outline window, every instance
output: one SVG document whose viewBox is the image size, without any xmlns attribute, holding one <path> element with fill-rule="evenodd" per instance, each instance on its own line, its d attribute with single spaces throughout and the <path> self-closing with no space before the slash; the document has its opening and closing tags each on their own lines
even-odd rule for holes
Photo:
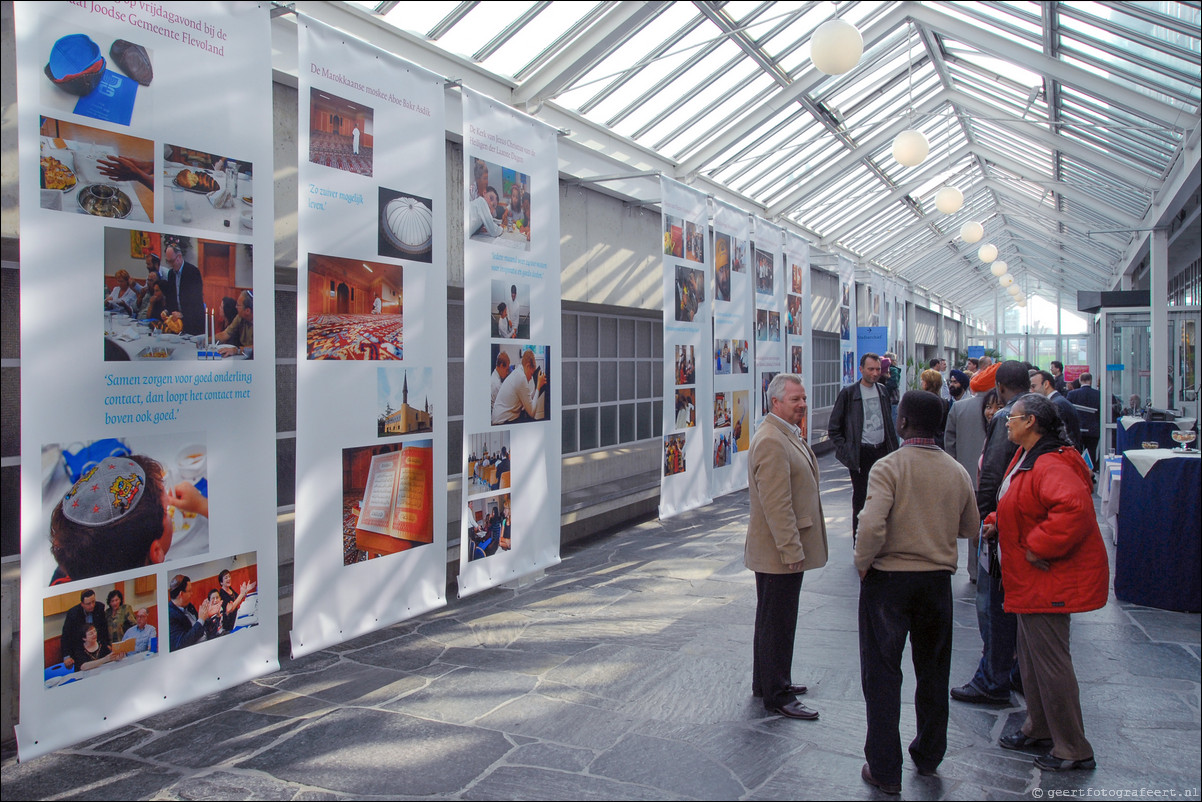
<svg viewBox="0 0 1202 802">
<path fill-rule="evenodd" d="M 814 409 L 829 408 L 833 406 L 841 386 L 840 343 L 838 334 L 814 331 L 812 337 L 813 356 L 812 361 L 813 378 L 808 384 L 809 406 Z"/>
<path fill-rule="evenodd" d="M 562 314 L 562 451 L 564 455 L 627 444 L 660 436 L 662 432 L 662 348 L 663 328 L 660 313 L 630 310 L 612 311 L 565 310 Z"/>
</svg>

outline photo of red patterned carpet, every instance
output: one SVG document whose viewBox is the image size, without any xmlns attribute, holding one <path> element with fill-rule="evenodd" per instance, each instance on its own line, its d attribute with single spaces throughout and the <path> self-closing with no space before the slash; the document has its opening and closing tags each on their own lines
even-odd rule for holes
<svg viewBox="0 0 1202 802">
<path fill-rule="evenodd" d="M 324 314 L 309 317 L 307 325 L 307 346 L 309 359 L 372 360 L 399 360 L 403 358 L 402 332 L 403 315 L 346 314 Z"/>
</svg>

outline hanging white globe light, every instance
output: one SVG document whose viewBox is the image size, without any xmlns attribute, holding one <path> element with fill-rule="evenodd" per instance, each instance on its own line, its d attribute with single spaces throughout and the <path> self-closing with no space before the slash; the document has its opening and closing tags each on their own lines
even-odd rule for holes
<svg viewBox="0 0 1202 802">
<path fill-rule="evenodd" d="M 990 270 L 995 277 L 1000 277 L 1008 272 L 1008 264 L 1004 261 L 999 260 L 992 263 Z"/>
<path fill-rule="evenodd" d="M 945 214 L 954 214 L 962 207 L 964 198 L 962 192 L 957 188 L 953 186 L 944 186 L 937 193 L 935 199 L 935 205 L 938 210 Z"/>
<path fill-rule="evenodd" d="M 998 256 L 998 249 L 993 244 L 987 244 L 980 247 L 978 251 L 978 256 L 981 261 L 988 263 L 995 261 Z"/>
<path fill-rule="evenodd" d="M 1008 273 L 1004 273 L 999 279 L 999 284 L 1003 287 L 1008 288 L 1014 285 L 1014 277 Z"/>
<path fill-rule="evenodd" d="M 984 234 L 982 223 L 971 221 L 966 223 L 961 227 L 960 232 L 961 237 L 966 244 L 973 244 L 981 240 Z"/>
<path fill-rule="evenodd" d="M 863 52 L 863 40 L 861 35 L 853 25 L 841 19 L 833 19 L 824 23 L 816 29 L 811 39 L 811 61 L 818 70 L 829 75 L 842 75 L 857 66 Z"/>
<path fill-rule="evenodd" d="M 921 164 L 928 156 L 930 147 L 927 138 L 921 131 L 910 129 L 898 134 L 893 141 L 892 150 L 893 158 L 901 165 L 911 167 Z"/>
<path fill-rule="evenodd" d="M 1013 297 L 1017 300 L 1022 293 L 1021 288 L 1016 284 L 1012 284 L 1007 287 L 1007 292 Z"/>
</svg>

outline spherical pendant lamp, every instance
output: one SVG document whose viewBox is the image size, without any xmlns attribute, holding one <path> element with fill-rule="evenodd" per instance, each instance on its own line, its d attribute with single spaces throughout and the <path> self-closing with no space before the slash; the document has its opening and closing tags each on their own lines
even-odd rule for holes
<svg viewBox="0 0 1202 802">
<path fill-rule="evenodd" d="M 1011 288 L 1014 284 L 1014 278 L 1011 274 L 1007 273 L 998 278 L 1000 285 L 1005 288 Z"/>
<path fill-rule="evenodd" d="M 957 188 L 953 186 L 944 186 L 937 193 L 935 199 L 935 205 L 938 210 L 945 214 L 954 214 L 962 207 L 964 198 L 962 192 Z"/>
<path fill-rule="evenodd" d="M 841 19 L 833 19 L 824 23 L 816 29 L 811 39 L 811 60 L 818 70 L 829 75 L 841 75 L 853 69 L 858 63 L 863 52 L 863 40 L 861 35 L 853 25 Z"/>
<path fill-rule="evenodd" d="M 990 268 L 992 273 L 995 277 L 1000 277 L 1008 272 L 1008 264 L 1004 261 L 998 260 L 993 263 Z"/>
<path fill-rule="evenodd" d="M 910 129 L 901 132 L 895 137 L 892 147 L 893 158 L 901 165 L 911 167 L 921 164 L 927 157 L 929 153 L 929 142 L 921 131 Z"/>
<path fill-rule="evenodd" d="M 995 261 L 998 255 L 998 249 L 993 244 L 987 244 L 980 247 L 978 251 L 978 256 L 981 261 L 989 263 Z"/>
<path fill-rule="evenodd" d="M 983 226 L 979 222 L 971 221 L 966 223 L 961 227 L 960 232 L 961 237 L 966 244 L 974 244 L 983 238 L 984 232 Z"/>
<path fill-rule="evenodd" d="M 1021 288 L 1017 284 L 1013 284 L 1007 287 L 1007 292 L 1014 298 L 1015 298 L 1017 301 L 1022 294 Z"/>
</svg>

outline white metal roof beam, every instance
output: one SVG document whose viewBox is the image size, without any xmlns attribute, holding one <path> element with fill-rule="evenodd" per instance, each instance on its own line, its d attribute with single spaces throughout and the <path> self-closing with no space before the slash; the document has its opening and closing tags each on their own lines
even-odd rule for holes
<svg viewBox="0 0 1202 802">
<path fill-rule="evenodd" d="M 729 148 L 738 144 L 741 140 L 759 127 L 765 124 L 785 107 L 797 101 L 799 97 L 808 92 L 827 77 L 811 66 L 801 77 L 766 100 L 750 112 L 737 124 L 709 139 L 707 144 L 682 163 L 679 175 L 685 175 L 705 169 L 712 161 Z M 862 33 L 865 51 L 869 50 L 878 40 L 890 34 L 906 18 L 906 6 L 900 5 L 891 9 Z"/>
<path fill-rule="evenodd" d="M 891 142 L 896 135 L 909 127 L 910 123 L 906 118 L 899 118 L 860 142 L 856 150 L 849 151 L 812 174 L 798 176 L 799 187 L 769 206 L 767 214 L 771 217 L 787 213 L 798 206 L 808 197 L 832 183 L 844 179 L 846 171 L 862 161 L 869 160 L 875 152 Z M 926 116 L 934 113 L 948 102 L 949 94 L 945 91 L 939 91 L 915 109 L 916 116 Z"/>
<path fill-rule="evenodd" d="M 966 22 L 953 18 L 934 8 L 916 3 L 907 3 L 906 8 L 910 16 L 925 25 L 945 35 L 968 44 L 984 52 L 1042 74 L 1047 78 L 1075 88 L 1093 96 L 1103 98 L 1171 127 L 1182 129 L 1189 124 L 1189 114 L 1182 110 L 1075 66 L 1041 54 L 1001 36 Z"/>
<path fill-rule="evenodd" d="M 632 2 L 628 0 L 615 6 L 593 25 L 583 32 L 577 41 L 566 47 L 523 82 L 513 93 L 511 100 L 513 104 L 528 104 L 552 98 L 618 47 L 645 23 L 662 12 L 669 4 L 663 0 L 648 2 Z"/>
</svg>

